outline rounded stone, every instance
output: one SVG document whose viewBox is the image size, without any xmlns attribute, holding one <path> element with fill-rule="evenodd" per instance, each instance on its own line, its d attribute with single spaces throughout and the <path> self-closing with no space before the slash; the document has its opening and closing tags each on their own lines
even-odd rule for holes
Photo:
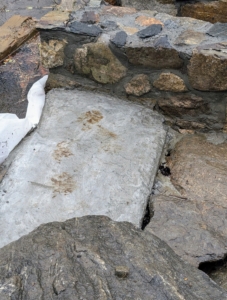
<svg viewBox="0 0 227 300">
<path fill-rule="evenodd" d="M 132 78 L 130 82 L 129 82 L 124 86 L 125 88 L 126 93 L 129 94 L 137 96 L 140 96 L 147 93 L 151 90 L 151 86 L 149 81 L 149 77 L 147 75 L 143 74 L 138 74 Z"/>
<path fill-rule="evenodd" d="M 161 73 L 159 77 L 155 82 L 154 80 L 153 86 L 160 90 L 165 91 L 178 92 L 182 92 L 187 91 L 187 88 L 184 83 L 183 79 L 176 75 L 171 73 Z"/>
</svg>

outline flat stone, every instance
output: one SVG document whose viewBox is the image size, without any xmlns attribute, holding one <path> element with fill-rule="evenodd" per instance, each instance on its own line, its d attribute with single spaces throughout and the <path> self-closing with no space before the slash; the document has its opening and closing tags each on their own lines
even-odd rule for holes
<svg viewBox="0 0 227 300">
<path fill-rule="evenodd" d="M 222 141 L 216 143 L 217 139 L 211 137 L 207 140 L 203 135 L 186 135 L 177 143 L 168 160 L 168 165 L 171 171 L 170 179 L 180 194 L 180 196 L 158 196 L 153 199 L 154 209 L 154 216 L 147 227 L 156 235 L 167 242 L 181 258 L 197 266 L 202 262 L 219 260 L 225 257 L 227 244 L 227 219 L 226 221 L 227 207 L 226 199 L 227 191 L 226 179 L 227 173 L 227 143 Z"/>
<path fill-rule="evenodd" d="M 118 31 L 113 39 L 111 39 L 111 42 L 115 44 L 118 47 L 122 47 L 126 44 L 127 36 L 126 32 L 122 31 L 119 32 Z"/>
<path fill-rule="evenodd" d="M 178 76 L 172 73 L 161 73 L 157 80 L 156 79 L 153 83 L 153 86 L 160 90 L 167 91 L 178 92 L 182 92 L 187 91 L 187 89 L 183 80 Z"/>
<path fill-rule="evenodd" d="M 47 42 L 43 41 L 40 46 L 40 49 L 41 61 L 44 67 L 48 68 L 52 68 L 60 66 L 62 66 L 64 62 L 64 49 L 67 43 L 65 40 L 50 40 Z"/>
<path fill-rule="evenodd" d="M 197 116 L 201 114 L 201 115 L 209 111 L 209 107 L 207 103 L 203 98 L 193 94 L 183 94 L 181 95 L 168 96 L 163 96 L 162 98 L 158 100 L 158 105 L 162 110 L 164 113 L 170 116 L 179 117 L 183 117 L 184 115 L 191 116 Z"/>
<path fill-rule="evenodd" d="M 126 47 L 126 54 L 128 58 L 130 63 L 134 65 L 142 65 L 147 67 L 151 67 L 157 69 L 171 68 L 176 69 L 180 68 L 183 64 L 183 60 L 180 58 L 178 53 L 175 49 L 167 48 L 160 48 L 156 49 L 155 47 L 146 47 L 142 46 L 140 47 Z"/>
<path fill-rule="evenodd" d="M 128 221 L 140 226 L 156 173 L 165 139 L 166 132 L 162 124 L 162 119 L 150 109 L 103 94 L 74 90 L 63 90 L 57 89 L 49 92 L 41 123 L 37 130 L 24 141 L 17 150 L 17 154 L 0 186 L 0 194 L 7 191 L 1 198 L 0 213 L 0 226 L 1 232 L 0 247 L 28 233 L 41 224 L 53 221 L 61 221 L 69 218 L 92 214 L 97 215 L 106 215 L 117 221 Z"/>
<path fill-rule="evenodd" d="M 125 90 L 127 94 L 135 95 L 136 96 L 140 96 L 145 94 L 149 92 L 151 89 L 150 81 L 148 76 L 144 74 L 137 74 L 139 75 L 135 75 L 125 86 Z"/>
<path fill-rule="evenodd" d="M 185 263 L 162 241 L 153 235 L 135 228 L 132 224 L 125 222 L 114 222 L 105 216 L 88 216 L 80 218 L 76 218 L 60 223 L 55 222 L 43 225 L 28 235 L 5 247 L 0 250 L 0 296 L 2 300 L 13 298 L 26 300 L 37 299 L 65 299 L 69 300 L 82 299 L 96 300 L 101 299 L 138 299 L 149 300 L 153 299 L 162 300 L 170 299 L 179 300 L 185 299 L 190 300 L 212 300 L 216 299 L 227 300 L 227 295 L 226 291 L 213 282 L 207 275 L 194 267 Z M 121 267 L 130 272 L 126 278 L 120 278 L 114 274 Z"/>
<path fill-rule="evenodd" d="M 121 24 L 120 28 L 121 26 L 121 29 L 125 31 L 128 35 L 132 35 L 138 32 L 139 31 L 136 27 L 122 26 Z"/>
<path fill-rule="evenodd" d="M 107 15 L 105 14 L 110 15 L 108 14 L 113 15 L 119 17 L 123 17 L 123 16 L 136 13 L 138 11 L 134 8 L 130 7 L 126 7 L 110 6 L 104 6 L 101 12 L 102 14 Z"/>
<path fill-rule="evenodd" d="M 163 26 L 165 25 L 160 21 L 157 19 L 145 16 L 138 16 L 135 21 L 136 23 L 137 24 L 143 26 L 147 26 L 155 24 L 159 24 Z"/>
<path fill-rule="evenodd" d="M 132 7 L 137 9 L 138 10 L 145 10 L 146 12 L 149 10 L 153 12 L 157 11 L 160 13 L 165 13 L 171 15 L 176 16 L 177 12 L 177 10 L 175 6 L 175 3 L 172 2 L 172 0 L 161 0 L 163 1 L 157 0 L 159 1 L 153 0 L 142 0 L 144 1 L 138 0 L 121 0 L 121 5 L 125 7 Z"/>
<path fill-rule="evenodd" d="M 152 25 L 151 25 L 144 29 L 138 32 L 137 35 L 142 39 L 151 37 L 159 34 L 162 30 L 162 25 L 158 24 L 154 24 Z"/>
<path fill-rule="evenodd" d="M 154 47 L 157 48 L 171 48 L 171 46 L 169 42 L 168 37 L 167 35 L 159 37 L 154 41 Z"/>
<path fill-rule="evenodd" d="M 190 82 L 193 88 L 204 91 L 223 91 L 227 90 L 227 45 L 223 45 L 222 49 L 213 49 L 212 47 L 208 47 L 208 49 L 199 49 L 194 52 L 189 64 L 188 69 L 188 73 Z"/>
<path fill-rule="evenodd" d="M 91 78 L 99 82 L 104 84 L 117 82 L 126 75 L 127 70 L 121 63 L 113 54 L 107 45 L 103 43 L 90 43 L 84 45 L 83 48 L 76 49 L 74 60 L 76 70 L 80 73 L 86 75 Z"/>
<path fill-rule="evenodd" d="M 84 12 L 82 16 L 81 22 L 83 23 L 94 24 L 99 22 L 99 15 L 92 11 L 86 11 L 88 12 Z"/>
<path fill-rule="evenodd" d="M 76 33 L 76 34 L 92 36 L 96 37 L 100 35 L 102 31 L 100 28 L 94 25 L 88 25 L 80 22 L 74 21 L 73 22 L 69 24 L 70 32 Z"/>
<path fill-rule="evenodd" d="M 0 28 L 0 41 L 1 39 L 0 48 L 0 61 L 2 60 L 8 55 L 14 51 L 22 44 L 35 34 L 36 31 L 35 26 L 35 22 L 30 17 L 26 17 L 18 15 L 14 15 L 16 16 L 13 16 L 3 24 Z"/>
<path fill-rule="evenodd" d="M 48 29 L 61 28 L 65 28 L 67 22 L 68 22 L 70 13 L 66 11 L 60 12 L 62 11 L 50 11 L 40 19 L 36 26 L 39 29 Z"/>
<path fill-rule="evenodd" d="M 208 2 L 203 2 L 188 4 L 182 6 L 181 11 L 181 16 L 185 17 L 189 17 L 206 21 L 213 23 L 219 22 L 226 23 L 227 21 L 227 2 L 225 1 L 210 1 Z"/>
<path fill-rule="evenodd" d="M 213 25 L 211 29 L 207 32 L 207 34 L 214 37 L 227 38 L 227 25 L 225 22 L 224 24 L 220 23 L 217 23 Z"/>
<path fill-rule="evenodd" d="M 204 33 L 198 32 L 191 30 L 186 30 L 178 36 L 174 43 L 177 45 L 197 45 L 199 44 L 206 39 L 206 35 Z"/>
</svg>

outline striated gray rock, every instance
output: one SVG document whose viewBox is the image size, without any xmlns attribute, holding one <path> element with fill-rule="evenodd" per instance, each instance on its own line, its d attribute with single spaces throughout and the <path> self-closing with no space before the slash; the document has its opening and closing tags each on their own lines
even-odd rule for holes
<svg viewBox="0 0 227 300">
<path fill-rule="evenodd" d="M 0 249 L 0 300 L 6 300 L 10 299 L 21 300 L 54 299 L 77 300 L 81 299 L 92 300 L 118 300 L 122 299 L 129 300 L 135 299 L 152 300 L 164 300 L 168 299 L 175 300 L 221 300 L 227 299 L 227 293 L 217 285 L 204 273 L 185 263 L 162 241 L 153 235 L 137 229 L 130 223 L 115 222 L 104 216 L 89 216 L 69 220 L 63 223 L 51 223 L 41 226 L 28 235 Z"/>
<path fill-rule="evenodd" d="M 0 228 L 1 234 L 0 247 L 28 233 L 41 224 L 53 221 L 64 221 L 69 218 L 87 215 L 106 215 L 117 221 L 129 221 L 137 226 L 141 225 L 148 198 L 152 188 L 163 146 L 165 142 L 166 131 L 162 123 L 162 118 L 151 110 L 140 105 L 132 103 L 104 94 L 74 90 L 65 90 L 55 89 L 48 94 L 41 122 L 38 129 L 22 143 L 17 155 L 0 186 Z"/>
</svg>

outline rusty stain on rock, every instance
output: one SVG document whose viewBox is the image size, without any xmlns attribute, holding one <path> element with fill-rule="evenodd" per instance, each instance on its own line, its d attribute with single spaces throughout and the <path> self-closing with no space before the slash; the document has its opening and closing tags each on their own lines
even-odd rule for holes
<svg viewBox="0 0 227 300">
<path fill-rule="evenodd" d="M 69 148 L 69 146 L 67 142 L 63 141 L 59 143 L 58 143 L 55 150 L 54 151 L 53 156 L 56 161 L 60 162 L 63 157 L 68 157 L 73 155 L 73 154 Z"/>
<path fill-rule="evenodd" d="M 76 187 L 76 183 L 74 180 L 71 175 L 66 172 L 62 172 L 62 173 L 51 178 L 54 190 L 54 194 L 56 197 L 56 193 L 65 194 L 65 195 L 73 192 L 73 191 Z"/>
<path fill-rule="evenodd" d="M 99 123 L 102 118 L 103 120 L 103 117 L 100 111 L 94 110 L 90 110 L 92 111 L 88 111 L 80 116 L 77 120 L 83 124 L 83 128 L 82 129 L 83 131 L 90 130 L 91 128 L 91 126 L 89 125 Z"/>
<path fill-rule="evenodd" d="M 113 138 L 115 138 L 118 136 L 116 134 L 103 127 L 100 125 L 98 125 L 99 129 L 99 133 L 102 135 Z"/>
</svg>

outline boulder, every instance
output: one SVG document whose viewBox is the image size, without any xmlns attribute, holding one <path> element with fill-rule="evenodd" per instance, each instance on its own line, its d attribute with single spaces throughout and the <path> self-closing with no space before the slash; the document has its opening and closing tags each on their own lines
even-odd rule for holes
<svg viewBox="0 0 227 300">
<path fill-rule="evenodd" d="M 42 225 L 28 235 L 0 249 L 0 300 L 15 299 L 27 300 L 46 299 L 65 299 L 69 300 L 82 299 L 96 300 L 101 299 L 125 299 L 162 300 L 169 299 L 180 300 L 184 299 L 191 300 L 197 300 L 204 299 L 209 300 L 220 299 L 227 300 L 227 293 L 217 285 L 204 273 L 184 262 L 162 241 L 153 235 L 135 228 L 132 224 L 125 222 L 115 222 L 104 216 L 88 216 L 72 219 L 65 222 L 58 222 Z"/>
<path fill-rule="evenodd" d="M 148 200 L 156 174 L 162 149 L 165 142 L 166 132 L 162 118 L 150 109 L 138 104 L 125 101 L 107 94 L 100 94 L 94 91 L 65 90 L 57 89 L 49 92 L 41 121 L 38 129 L 24 141 L 16 151 L 18 152 L 0 186 L 1 203 L 0 208 L 0 228 L 1 234 L 0 247 L 28 233 L 41 224 L 53 221 L 62 221 L 74 217 L 99 214 L 106 215 L 117 221 L 130 221 L 140 228 Z M 76 82 L 68 81 L 68 85 L 77 86 Z"/>
<path fill-rule="evenodd" d="M 147 229 L 168 243 L 181 258 L 197 266 L 203 262 L 220 260 L 225 257 L 227 249 L 227 222 L 226 218 L 227 210 L 227 187 L 226 183 L 227 173 L 227 149 L 226 136 L 219 140 L 215 133 L 209 136 L 209 141 L 203 135 L 187 135 L 180 140 L 176 145 L 168 160 L 168 165 L 170 168 L 171 174 L 170 178 L 172 183 L 179 193 L 174 195 L 174 193 L 167 195 L 157 195 L 152 200 L 154 215 Z"/>
</svg>

